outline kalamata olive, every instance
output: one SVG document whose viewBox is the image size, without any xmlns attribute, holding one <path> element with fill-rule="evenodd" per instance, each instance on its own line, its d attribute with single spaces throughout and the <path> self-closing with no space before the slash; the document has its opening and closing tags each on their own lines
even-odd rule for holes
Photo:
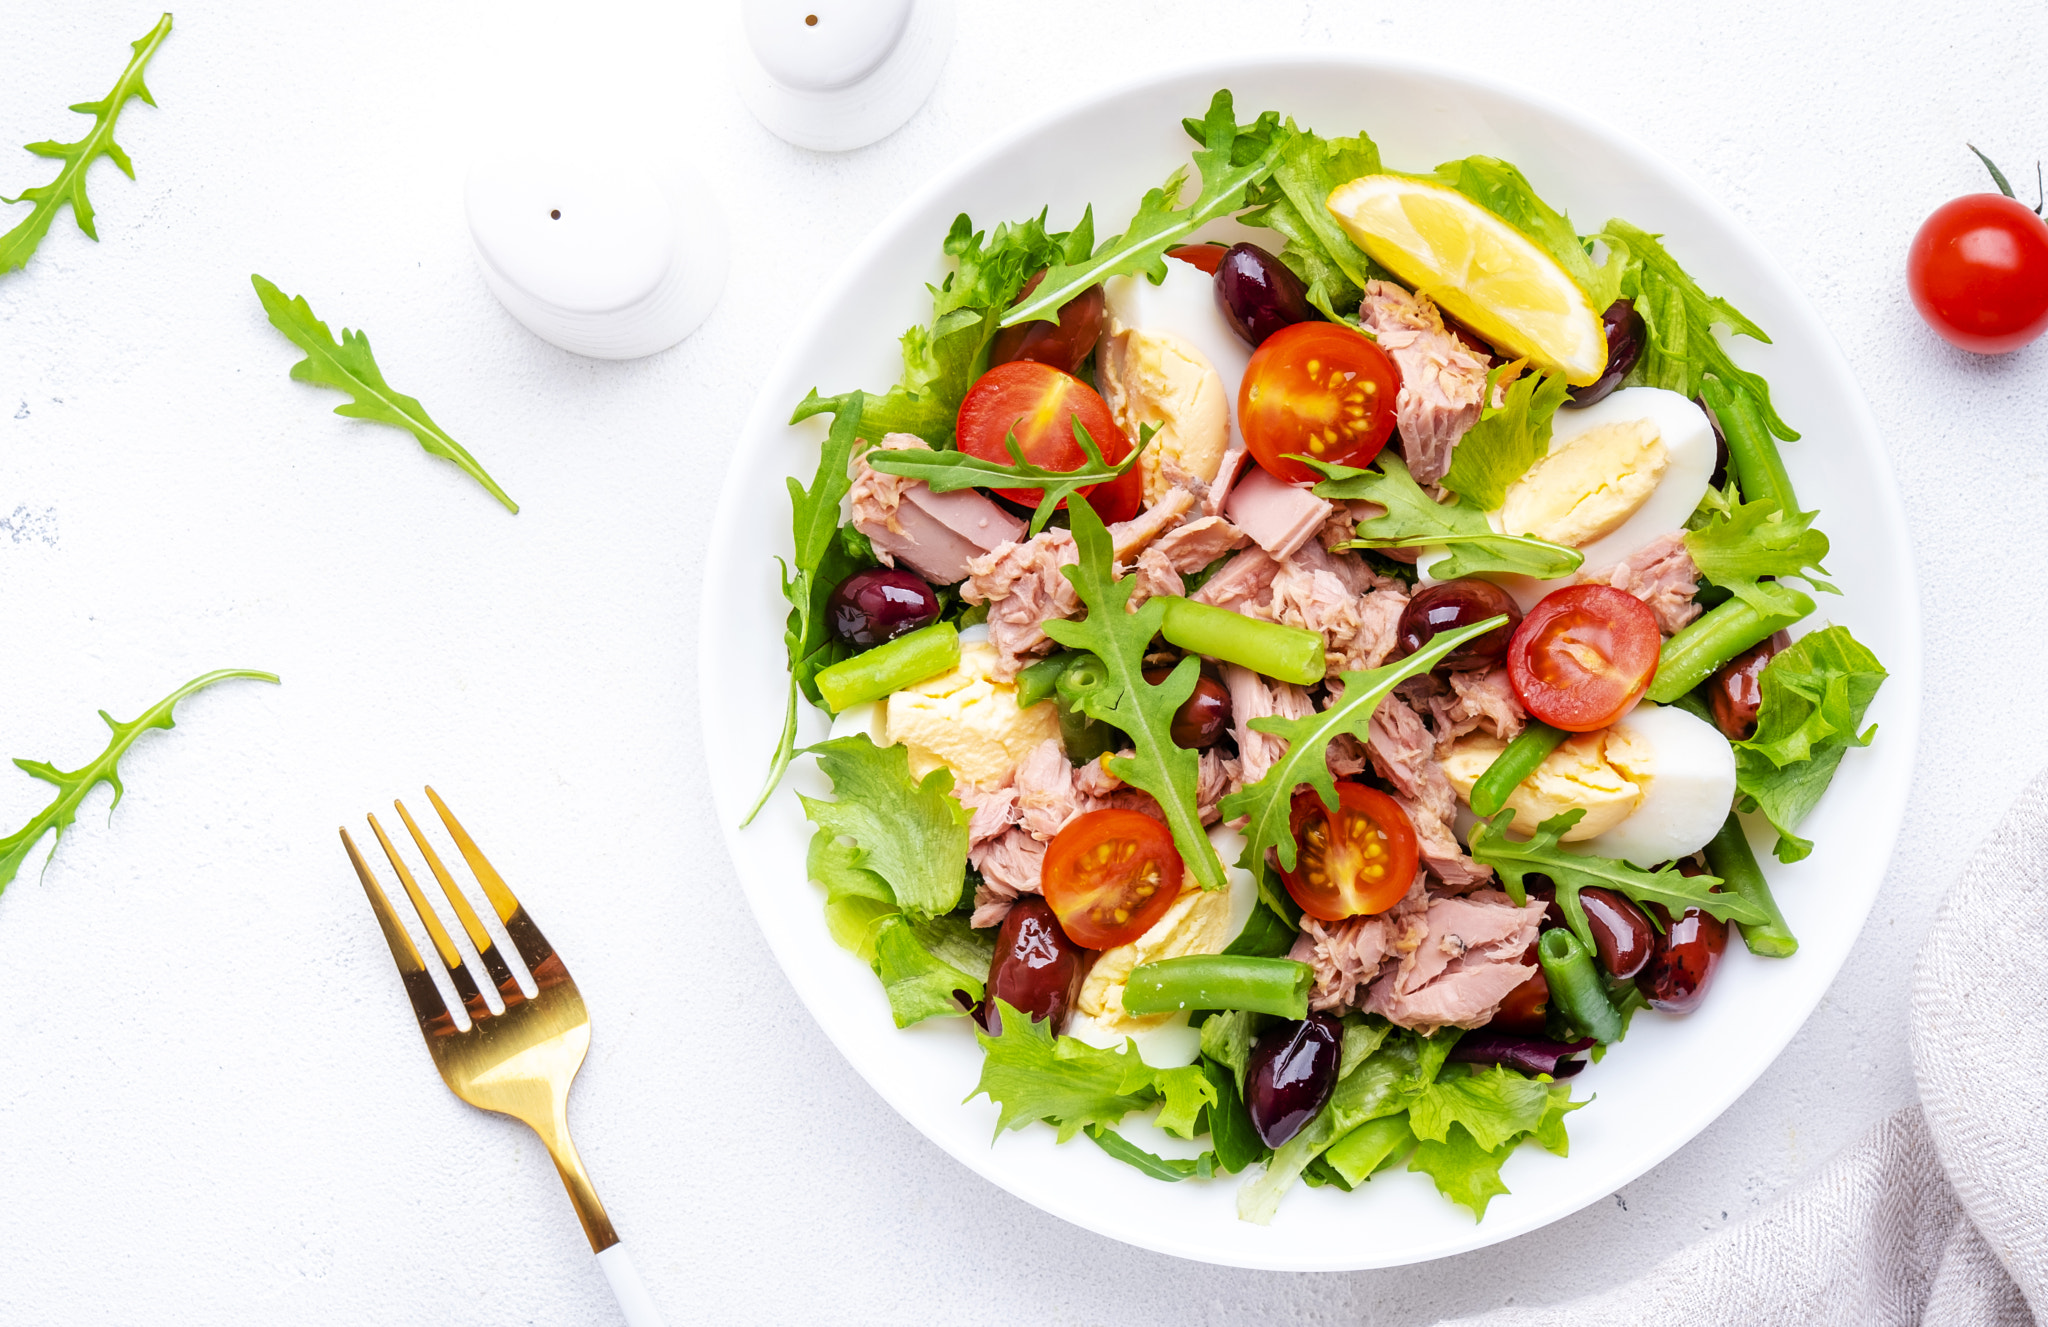
<svg viewBox="0 0 2048 1327">
<path fill-rule="evenodd" d="M 1256 245 L 1241 242 L 1225 252 L 1213 276 L 1217 304 L 1230 326 L 1254 349 L 1283 327 L 1321 318 L 1307 298 L 1305 284 L 1275 256 Z"/>
<path fill-rule="evenodd" d="M 1057 323 L 1037 320 L 1001 329 L 990 344 L 989 367 L 1018 360 L 1038 361 L 1070 374 L 1076 372 L 1092 352 L 1099 338 L 1105 310 L 1105 294 L 1100 284 L 1093 285 L 1061 306 Z M 1044 276 L 1042 271 L 1029 280 L 1017 297 L 1018 303 L 1030 296 Z"/>
<path fill-rule="evenodd" d="M 1624 298 L 1615 301 L 1603 314 L 1602 321 L 1608 348 L 1607 367 L 1592 384 L 1570 388 L 1566 405 L 1573 407 L 1585 407 L 1600 401 L 1616 390 L 1640 357 L 1646 342 L 1646 328 L 1642 316 L 1635 310 L 1632 300 Z"/>
<path fill-rule="evenodd" d="M 1341 1024 L 1334 1016 L 1321 1012 L 1301 1022 L 1286 1022 L 1270 1030 L 1256 1042 L 1246 1066 L 1245 1103 L 1255 1130 L 1268 1146 L 1277 1148 L 1293 1138 L 1322 1110 L 1335 1086 L 1341 1059 Z"/>
<path fill-rule="evenodd" d="M 1790 646 L 1791 640 L 1788 632 L 1781 630 L 1723 665 L 1709 681 L 1710 706 L 1717 726 L 1730 741 L 1746 740 L 1754 735 L 1757 717 L 1762 702 L 1760 675 L 1773 656 Z"/>
<path fill-rule="evenodd" d="M 1549 997 L 1549 987 L 1542 968 L 1532 967 L 1528 979 L 1509 993 L 1486 1026 L 1491 1030 L 1528 1037 L 1542 1037 L 1547 1030 L 1547 1005 Z M 1533 945 L 1529 953 L 1533 957 Z"/>
<path fill-rule="evenodd" d="M 998 998 L 1036 1020 L 1050 1020 L 1050 1032 L 1056 1036 L 1063 1031 L 1082 971 L 1083 951 L 1066 936 L 1050 906 L 1039 896 L 1020 896 L 999 929 L 987 984 L 987 996 L 979 1015 L 990 1032 L 996 1032 Z"/>
<path fill-rule="evenodd" d="M 850 575 L 833 590 L 827 601 L 827 625 L 834 635 L 847 644 L 869 648 L 936 621 L 941 609 L 935 592 L 922 579 L 905 569 L 873 568 Z"/>
<path fill-rule="evenodd" d="M 1232 708 L 1229 693 L 1221 683 L 1205 674 L 1198 678 L 1195 689 L 1176 711 L 1170 731 L 1175 744 L 1181 748 L 1198 750 L 1210 748 L 1231 728 Z M 1144 671 L 1145 679 L 1157 686 L 1172 672 L 1170 668 L 1151 668 Z"/>
<path fill-rule="evenodd" d="M 1710 477 L 1710 486 L 1716 489 L 1724 489 L 1727 483 L 1730 456 L 1724 431 L 1717 416 L 1703 396 L 1695 396 L 1692 401 L 1708 419 L 1716 441 L 1717 451 L 1715 467 Z"/>
<path fill-rule="evenodd" d="M 1440 632 L 1452 631 L 1505 613 L 1507 623 L 1455 649 L 1438 666 L 1454 670 L 1493 666 L 1505 658 L 1513 633 L 1522 620 L 1522 612 L 1505 590 L 1486 580 L 1464 579 L 1443 582 L 1420 589 L 1411 597 L 1399 620 L 1396 647 L 1401 658 L 1423 648 Z"/>
<path fill-rule="evenodd" d="M 1611 976 L 1624 979 L 1635 976 L 1650 959 L 1656 938 L 1654 927 L 1643 910 L 1621 893 L 1591 886 L 1580 891 L 1579 898 L 1591 931 L 1598 960 Z"/>
<path fill-rule="evenodd" d="M 1689 908 L 1658 937 L 1651 957 L 1636 981 L 1651 1007 L 1670 1013 L 1688 1013 L 1703 1000 L 1728 939 L 1728 924 L 1697 909 Z"/>
</svg>

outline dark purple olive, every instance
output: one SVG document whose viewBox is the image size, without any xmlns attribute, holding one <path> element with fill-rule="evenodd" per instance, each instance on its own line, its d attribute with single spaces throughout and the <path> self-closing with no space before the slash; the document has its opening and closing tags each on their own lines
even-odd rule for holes
<svg viewBox="0 0 2048 1327">
<path fill-rule="evenodd" d="M 1600 964 L 1615 978 L 1624 979 L 1635 976 L 1651 958 L 1657 934 L 1647 914 L 1626 896 L 1603 888 L 1583 888 L 1579 894 Z"/>
<path fill-rule="evenodd" d="M 1076 372 L 1096 347 L 1104 317 L 1105 297 L 1101 284 L 1093 285 L 1061 306 L 1057 322 L 1033 321 L 1001 329 L 990 344 L 989 367 L 1018 360 L 1030 360 L 1047 364 L 1069 374 Z M 1033 292 L 1045 274 L 1041 271 L 1026 284 L 1016 299 L 1019 303 Z"/>
<path fill-rule="evenodd" d="M 1607 366 L 1592 384 L 1570 388 L 1566 405 L 1573 407 L 1585 407 L 1600 401 L 1616 390 L 1640 357 L 1646 343 L 1646 327 L 1643 319 L 1635 309 L 1632 300 L 1624 298 L 1615 301 L 1603 314 L 1602 321 L 1608 349 Z"/>
<path fill-rule="evenodd" d="M 1254 349 L 1283 327 L 1321 318 L 1309 302 L 1303 282 L 1274 255 L 1251 243 L 1238 243 L 1225 252 L 1213 275 L 1217 305 L 1234 331 Z"/>
<path fill-rule="evenodd" d="M 1716 466 L 1710 477 L 1710 485 L 1718 490 L 1726 487 L 1730 457 L 1724 431 L 1715 413 L 1702 396 L 1695 396 L 1692 401 L 1708 419 L 1716 440 L 1717 447 Z"/>
<path fill-rule="evenodd" d="M 1747 740 L 1755 734 L 1757 716 L 1762 702 L 1760 676 L 1770 659 L 1791 644 L 1789 633 L 1780 629 L 1770 637 L 1724 664 L 1711 678 L 1709 684 L 1710 707 L 1717 725 L 1723 734 L 1732 741 Z"/>
<path fill-rule="evenodd" d="M 1550 992 L 1546 978 L 1541 968 L 1532 962 L 1527 979 L 1507 995 L 1486 1026 L 1501 1033 L 1530 1037 L 1542 1037 L 1547 1029 L 1547 1007 Z M 1534 953 L 1533 946 L 1528 953 L 1532 961 Z"/>
<path fill-rule="evenodd" d="M 827 601 L 827 623 L 832 633 L 846 643 L 864 648 L 879 645 L 895 637 L 931 624 L 939 616 L 940 606 L 936 595 L 929 585 L 913 573 L 902 569 L 874 568 L 855 573 L 834 589 Z"/>
<path fill-rule="evenodd" d="M 1204 674 L 1198 678 L 1195 689 L 1176 711 L 1170 730 L 1174 743 L 1181 748 L 1199 750 L 1211 747 L 1231 728 L 1232 708 L 1228 690 L 1218 681 Z M 1157 686 L 1172 672 L 1170 668 L 1151 668 L 1144 670 L 1145 679 Z"/>
<path fill-rule="evenodd" d="M 1522 619 L 1522 612 L 1506 591 L 1491 582 L 1477 579 L 1463 579 L 1443 582 L 1419 589 L 1410 599 L 1399 620 L 1397 635 L 1398 656 L 1405 657 L 1426 646 L 1438 633 L 1456 630 L 1505 613 L 1507 623 L 1456 648 L 1439 664 L 1440 668 L 1459 670 L 1493 666 L 1505 657 L 1512 635 Z"/>
<path fill-rule="evenodd" d="M 1728 940 L 1728 925 L 1696 908 L 1689 908 L 1657 938 L 1652 956 L 1637 979 L 1637 985 L 1652 1007 L 1668 1013 L 1689 1013 L 1703 1000 Z"/>
<path fill-rule="evenodd" d="M 1277 1148 L 1293 1138 L 1322 1110 L 1336 1084 L 1341 1056 L 1342 1029 L 1337 1017 L 1321 1012 L 1301 1022 L 1286 1022 L 1265 1033 L 1254 1046 L 1246 1066 L 1245 1103 L 1255 1130 L 1268 1146 Z"/>
<path fill-rule="evenodd" d="M 1571 1077 L 1585 1068 L 1585 1062 L 1568 1058 L 1588 1049 L 1594 1044 L 1590 1037 L 1566 1044 L 1540 1037 L 1506 1035 L 1495 1031 L 1492 1023 L 1483 1029 L 1465 1033 L 1446 1057 L 1451 1061 L 1487 1066 L 1504 1065 L 1525 1075 L 1546 1074 L 1558 1079 Z"/>
<path fill-rule="evenodd" d="M 1010 910 L 998 933 L 987 985 L 987 997 L 978 1014 L 987 1030 L 995 1033 L 998 998 L 1035 1020 L 1050 1020 L 1050 1032 L 1056 1036 L 1063 1031 L 1082 970 L 1083 952 L 1064 933 L 1050 906 L 1040 896 L 1022 896 Z"/>
</svg>

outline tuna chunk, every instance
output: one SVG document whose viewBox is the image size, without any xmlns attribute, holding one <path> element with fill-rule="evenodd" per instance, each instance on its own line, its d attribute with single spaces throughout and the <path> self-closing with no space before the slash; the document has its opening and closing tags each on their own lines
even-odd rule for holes
<svg viewBox="0 0 2048 1327">
<path fill-rule="evenodd" d="M 1078 552 L 1071 532 L 1050 528 L 1027 542 L 1010 542 L 968 563 L 968 577 L 960 593 L 969 604 L 988 603 L 990 639 L 1000 655 L 992 676 L 999 681 L 1011 681 L 1029 661 L 1052 650 L 1054 644 L 1041 628 L 1044 621 L 1077 617 L 1081 608 L 1077 593 L 1059 568 L 1078 563 Z"/>
<path fill-rule="evenodd" d="M 1058 738 L 1048 739 L 1025 757 L 1018 767 L 1013 781 L 1019 826 L 1043 841 L 1049 841 L 1077 816 L 1101 807 L 1102 801 L 1079 790 L 1074 771 Z"/>
<path fill-rule="evenodd" d="M 1309 1006 L 1316 1011 L 1342 1010 L 1357 1003 L 1361 990 L 1374 980 L 1390 950 L 1388 924 L 1381 916 L 1357 917 L 1327 924 L 1304 914 L 1300 923 L 1301 929 L 1287 957 L 1311 965 L 1314 977 Z"/>
<path fill-rule="evenodd" d="M 968 561 L 1022 536 L 1026 524 L 969 488 L 943 494 L 934 493 L 923 481 L 874 471 L 863 453 L 852 460 L 851 517 L 856 528 L 867 537 L 884 563 L 893 567 L 898 559 L 933 584 L 952 584 L 968 576 Z M 887 450 L 929 449 L 922 440 L 910 434 L 888 434 L 880 445 Z"/>
<path fill-rule="evenodd" d="M 1010 828 L 980 848 L 970 848 L 969 861 L 984 878 L 977 890 L 970 925 L 979 928 L 999 924 L 1008 913 L 1013 902 L 1021 894 L 1041 892 L 1042 863 L 1047 844 L 1020 828 Z"/>
<path fill-rule="evenodd" d="M 1218 819 L 1220 801 L 1242 785 L 1242 762 L 1212 748 L 1201 751 L 1198 764 L 1196 797 L 1199 816 L 1205 825 Z M 1149 794 L 1125 785 L 1098 759 L 1075 770 L 1074 785 L 1081 794 L 1102 798 L 1107 805 L 1136 809 L 1164 821 L 1164 812 Z M 1134 752 L 1127 748 L 1117 754 L 1128 758 Z"/>
<path fill-rule="evenodd" d="M 1245 535 L 1229 522 L 1218 516 L 1203 516 L 1182 523 L 1160 536 L 1140 553 L 1137 564 L 1138 588 L 1133 597 L 1133 606 L 1157 595 L 1181 595 L 1184 589 L 1182 577 L 1202 570 L 1229 551 L 1244 546 Z"/>
<path fill-rule="evenodd" d="M 1527 717 L 1509 682 L 1504 668 L 1449 673 L 1447 681 L 1437 674 L 1425 674 L 1402 683 L 1396 690 L 1399 696 L 1427 718 L 1440 754 L 1459 738 L 1478 730 L 1509 742 L 1525 728 Z"/>
<path fill-rule="evenodd" d="M 1438 309 L 1427 297 L 1414 295 L 1393 283 L 1373 280 L 1366 285 L 1360 313 L 1363 326 L 1376 335 L 1379 344 L 1398 368 L 1402 385 L 1395 401 L 1396 419 L 1408 468 L 1419 484 L 1434 485 L 1447 473 L 1455 445 L 1479 418 L 1489 364 L 1445 329 Z"/>
<path fill-rule="evenodd" d="M 1394 788 L 1396 798 L 1415 828 L 1422 865 L 1445 886 L 1454 890 L 1468 889 L 1491 878 L 1491 868 L 1472 862 L 1459 844 L 1452 829 L 1458 809 L 1456 794 L 1435 757 L 1436 743 L 1415 710 L 1397 696 L 1382 702 L 1373 713 L 1369 728 L 1368 753 L 1377 772 Z"/>
<path fill-rule="evenodd" d="M 1240 665 L 1226 663 L 1222 667 L 1222 678 L 1231 698 L 1233 731 L 1242 758 L 1241 779 L 1247 784 L 1260 779 L 1285 752 L 1288 744 L 1280 737 L 1255 731 L 1248 726 L 1252 719 L 1277 715 L 1286 718 L 1299 718 L 1311 714 L 1313 707 L 1305 690 L 1292 684 L 1271 681 Z"/>
<path fill-rule="evenodd" d="M 1521 958 L 1535 940 L 1547 903 L 1536 899 L 1517 909 L 1499 891 L 1484 891 L 1467 898 L 1437 898 L 1430 901 L 1423 918 L 1426 928 L 1419 944 L 1401 956 L 1398 966 L 1372 983 L 1363 1008 L 1401 1026 L 1431 1033 L 1444 1026 L 1477 1027 L 1491 1019 L 1503 999 L 1530 975 Z"/>
<path fill-rule="evenodd" d="M 1242 448 L 1227 451 L 1222 458 L 1218 473 L 1214 480 L 1210 481 L 1203 496 L 1203 509 L 1207 515 L 1220 515 L 1238 478 L 1251 464 L 1249 452 Z"/>
<path fill-rule="evenodd" d="M 968 827 L 970 851 L 1001 834 L 1018 820 L 1017 795 L 1013 786 L 986 791 L 970 783 L 960 783 L 955 787 L 954 796 L 971 814 Z"/>
<path fill-rule="evenodd" d="M 1694 600 L 1700 574 L 1685 545 L 1682 533 L 1672 532 L 1655 538 L 1613 568 L 1579 576 L 1579 583 L 1606 584 L 1630 593 L 1648 605 L 1656 616 L 1660 631 L 1668 636 L 1674 634 L 1702 613 Z"/>
<path fill-rule="evenodd" d="M 1269 596 L 1273 580 L 1282 564 L 1262 549 L 1250 548 L 1233 557 L 1192 596 L 1193 600 L 1242 613 L 1251 605 Z"/>
<path fill-rule="evenodd" d="M 1283 481 L 1255 466 L 1238 481 L 1225 503 L 1224 513 L 1258 545 L 1276 558 L 1286 559 L 1312 537 L 1330 517 L 1334 506 L 1305 489 Z"/>
<path fill-rule="evenodd" d="M 1185 488 L 1176 487 L 1169 489 L 1151 506 L 1132 519 L 1108 526 L 1114 559 L 1121 563 L 1130 561 L 1134 555 L 1157 537 L 1177 525 L 1195 505 L 1197 497 Z"/>
</svg>

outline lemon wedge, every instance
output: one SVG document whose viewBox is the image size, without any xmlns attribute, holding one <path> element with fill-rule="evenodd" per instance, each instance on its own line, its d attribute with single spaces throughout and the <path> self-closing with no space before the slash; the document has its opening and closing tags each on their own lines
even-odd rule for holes
<svg viewBox="0 0 2048 1327">
<path fill-rule="evenodd" d="M 1346 231 L 1372 258 L 1503 350 L 1528 358 L 1545 371 L 1560 372 L 1572 386 L 1594 383 L 1606 366 L 1607 346 L 1600 315 L 1581 286 L 1543 249 L 1510 224 L 1448 187 L 1400 176 L 1382 174 L 1357 178 L 1333 190 L 1325 204 Z"/>
</svg>

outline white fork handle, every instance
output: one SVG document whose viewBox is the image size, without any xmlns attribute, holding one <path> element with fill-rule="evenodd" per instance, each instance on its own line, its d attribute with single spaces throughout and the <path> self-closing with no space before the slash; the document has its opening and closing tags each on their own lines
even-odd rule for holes
<svg viewBox="0 0 2048 1327">
<path fill-rule="evenodd" d="M 663 1319 L 624 1245 L 616 1242 L 596 1255 L 629 1327 L 665 1327 Z"/>
</svg>

